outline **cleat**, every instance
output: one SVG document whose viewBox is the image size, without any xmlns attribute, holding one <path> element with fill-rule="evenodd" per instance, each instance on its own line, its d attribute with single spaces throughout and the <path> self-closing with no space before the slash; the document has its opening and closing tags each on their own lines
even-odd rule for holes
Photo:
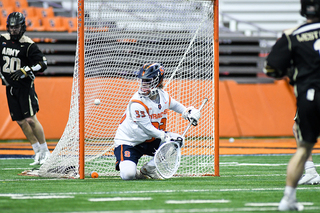
<svg viewBox="0 0 320 213">
<path fill-rule="evenodd" d="M 142 166 L 140 170 L 140 172 L 144 175 L 149 177 L 153 179 L 163 179 L 158 173 L 155 166 L 149 166 L 146 164 Z"/>
<path fill-rule="evenodd" d="M 147 176 L 143 174 L 142 174 L 140 170 L 137 170 L 136 173 L 136 177 L 135 175 L 136 179 L 149 179 L 149 176 Z"/>
<path fill-rule="evenodd" d="M 298 185 L 315 185 L 320 184 L 320 178 L 319 174 L 315 173 L 316 174 L 309 174 L 307 173 L 299 180 Z"/>
<path fill-rule="evenodd" d="M 305 207 L 301 204 L 296 201 L 298 200 L 291 200 L 287 197 L 289 196 L 284 196 L 281 200 L 279 205 L 278 208 L 279 211 L 302 211 L 304 208 Z"/>
<path fill-rule="evenodd" d="M 41 153 L 40 161 L 40 165 L 41 165 L 49 158 L 50 154 L 50 152 L 48 151 Z"/>
<path fill-rule="evenodd" d="M 29 164 L 30 165 L 39 165 L 40 163 L 40 157 L 41 153 L 40 152 L 36 152 L 38 153 L 35 153 L 34 160 L 34 162 Z"/>
</svg>

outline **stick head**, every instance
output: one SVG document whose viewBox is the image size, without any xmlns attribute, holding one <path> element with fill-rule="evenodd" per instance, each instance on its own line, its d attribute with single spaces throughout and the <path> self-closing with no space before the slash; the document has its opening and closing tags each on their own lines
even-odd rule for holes
<svg viewBox="0 0 320 213">
<path fill-rule="evenodd" d="M 157 170 L 162 177 L 166 179 L 171 178 L 177 171 L 180 165 L 181 156 L 181 152 L 180 147 L 178 143 L 174 141 L 168 141 L 170 142 L 163 143 L 157 150 L 154 157 L 154 160 Z"/>
</svg>

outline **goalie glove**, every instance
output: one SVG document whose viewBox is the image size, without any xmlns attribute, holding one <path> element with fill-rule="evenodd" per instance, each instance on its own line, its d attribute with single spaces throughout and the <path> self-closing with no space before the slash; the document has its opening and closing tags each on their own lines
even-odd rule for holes
<svg viewBox="0 0 320 213">
<path fill-rule="evenodd" d="M 35 79 L 34 73 L 33 73 L 31 68 L 28 66 L 26 66 L 10 74 L 11 79 L 17 81 L 20 79 L 22 79 L 28 76 L 33 80 Z"/>
<path fill-rule="evenodd" d="M 189 107 L 182 113 L 182 117 L 192 123 L 193 126 L 197 126 L 198 122 L 198 119 L 199 121 L 201 115 L 200 110 L 197 109 L 192 106 L 190 107 Z"/>
<path fill-rule="evenodd" d="M 167 142 L 174 141 L 178 143 L 179 143 L 179 144 L 181 148 L 184 144 L 184 140 L 186 139 L 179 134 L 171 132 L 164 132 L 163 130 L 161 138 L 161 142 L 160 145 Z"/>
</svg>

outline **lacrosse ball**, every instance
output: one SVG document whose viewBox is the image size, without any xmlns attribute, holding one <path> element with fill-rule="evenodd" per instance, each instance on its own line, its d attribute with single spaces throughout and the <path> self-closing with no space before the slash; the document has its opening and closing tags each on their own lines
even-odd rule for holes
<svg viewBox="0 0 320 213">
<path fill-rule="evenodd" d="M 234 142 L 234 138 L 229 138 L 229 142 L 232 143 Z"/>
<path fill-rule="evenodd" d="M 97 172 L 94 171 L 90 173 L 91 178 L 98 178 L 99 176 Z"/>
<path fill-rule="evenodd" d="M 95 105 L 99 105 L 100 103 L 100 99 L 95 99 L 94 102 Z"/>
</svg>

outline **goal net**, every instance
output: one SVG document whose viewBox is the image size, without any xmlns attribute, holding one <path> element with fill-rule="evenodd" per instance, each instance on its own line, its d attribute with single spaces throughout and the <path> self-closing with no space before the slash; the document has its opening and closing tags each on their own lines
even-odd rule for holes
<svg viewBox="0 0 320 213">
<path fill-rule="evenodd" d="M 101 176 L 118 176 L 119 172 L 115 170 L 114 143 L 114 136 L 123 114 L 132 95 L 138 90 L 139 84 L 136 74 L 145 63 L 163 63 L 165 70 L 164 86 L 170 96 L 186 106 L 199 107 L 204 98 L 208 98 L 208 102 L 202 110 L 202 115 L 198 125 L 190 128 L 186 135 L 185 147 L 182 148 L 181 166 L 177 172 L 176 176 L 192 176 L 215 175 L 218 162 L 215 128 L 215 110 L 217 105 L 216 97 L 215 66 L 216 61 L 214 35 L 214 1 L 202 0 L 139 0 L 135 1 L 127 0 L 84 0 L 84 38 L 80 37 L 78 29 L 78 43 L 83 39 L 84 47 L 78 45 L 75 63 L 72 93 L 69 117 L 64 133 L 55 148 L 50 158 L 40 167 L 39 175 L 43 177 L 79 177 L 79 135 L 82 127 L 84 130 L 84 173 L 87 177 L 94 170 Z M 172 110 L 169 114 L 166 130 L 182 134 L 188 122 Z M 79 83 L 81 75 L 84 75 L 84 126 L 79 125 L 79 106 L 80 88 Z M 143 155 L 138 164 L 138 169 L 152 157 Z M 79 55 L 84 49 L 84 64 L 79 64 Z M 93 104 L 95 99 L 99 99 L 101 103 L 97 105 Z M 84 73 L 80 73 L 80 67 L 84 65 Z"/>
</svg>

